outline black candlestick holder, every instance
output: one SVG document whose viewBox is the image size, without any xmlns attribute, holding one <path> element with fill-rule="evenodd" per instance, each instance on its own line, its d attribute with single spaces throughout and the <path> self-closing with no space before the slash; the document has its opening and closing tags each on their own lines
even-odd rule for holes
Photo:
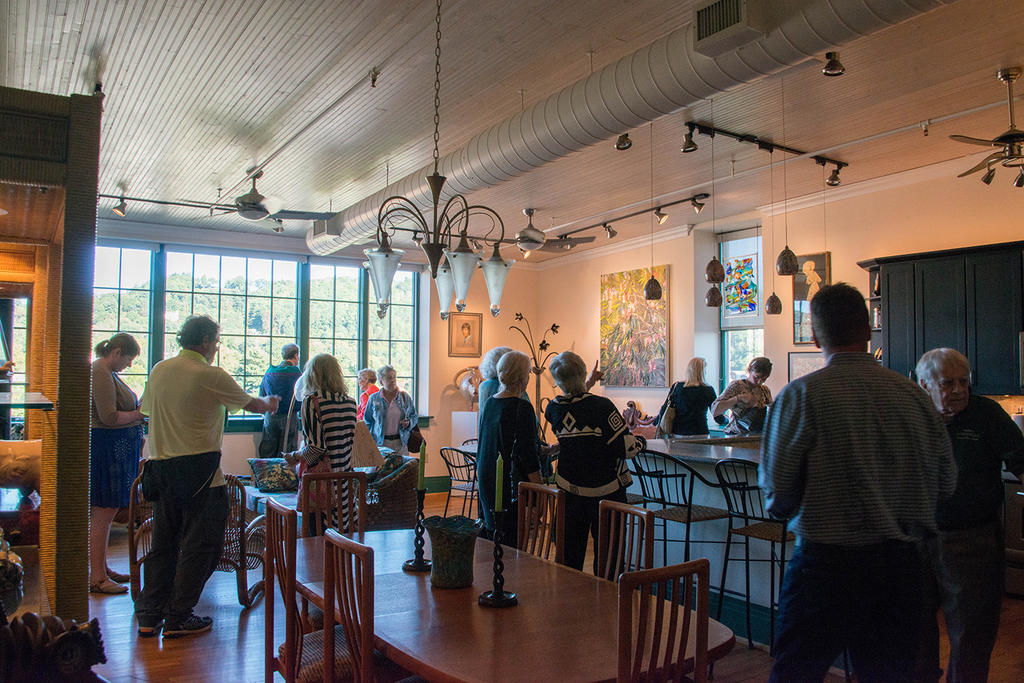
<svg viewBox="0 0 1024 683">
<path fill-rule="evenodd" d="M 416 519 L 414 547 L 415 545 L 414 558 L 407 560 L 403 565 L 403 570 L 407 572 L 427 572 L 431 571 L 431 561 L 424 558 L 424 529 L 423 522 L 424 518 L 423 509 L 426 489 L 416 489 L 417 501 L 417 514 Z"/>
<path fill-rule="evenodd" d="M 515 593 L 503 591 L 504 582 L 503 573 L 504 566 L 503 559 L 503 550 L 501 545 L 503 524 L 506 512 L 499 512 L 494 512 L 495 520 L 495 530 L 493 540 L 494 547 L 493 578 L 493 590 L 482 593 L 478 599 L 478 605 L 496 608 L 513 607 L 519 603 Z"/>
</svg>

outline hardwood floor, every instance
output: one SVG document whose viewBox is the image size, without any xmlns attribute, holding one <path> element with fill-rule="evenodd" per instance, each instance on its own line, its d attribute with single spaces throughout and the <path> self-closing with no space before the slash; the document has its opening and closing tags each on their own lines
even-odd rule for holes
<svg viewBox="0 0 1024 683">
<path fill-rule="evenodd" d="M 192 637 L 165 641 L 161 638 L 138 639 L 130 596 L 90 596 L 91 615 L 100 621 L 108 663 L 94 667 L 95 672 L 112 682 L 133 681 L 197 682 L 204 681 L 259 682 L 264 678 L 264 613 L 262 597 L 252 610 L 243 611 L 237 602 L 234 575 L 215 571 L 195 612 L 213 617 L 214 625 L 212 632 Z M 990 680 L 995 682 L 1024 680 L 1024 649 L 1020 645 L 1024 632 L 1024 600 L 1006 598 L 1004 602 L 1000 636 L 993 656 Z M 767 680 L 771 664 L 771 657 L 761 649 L 750 650 L 740 641 L 733 651 L 715 665 L 715 680 L 722 682 L 750 682 Z M 122 526 L 112 530 L 110 555 L 112 568 L 127 573 L 127 532 Z M 284 642 L 284 614 L 279 597 L 275 613 L 275 643 Z M 428 494 L 426 515 L 440 514 L 444 505 L 445 494 Z M 829 675 L 827 681 L 842 681 L 842 676 Z"/>
</svg>

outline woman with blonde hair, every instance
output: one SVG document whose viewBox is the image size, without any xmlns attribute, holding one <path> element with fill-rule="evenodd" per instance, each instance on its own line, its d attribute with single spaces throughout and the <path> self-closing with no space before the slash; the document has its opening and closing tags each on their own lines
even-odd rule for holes
<svg viewBox="0 0 1024 683">
<path fill-rule="evenodd" d="M 356 402 L 348 393 L 339 363 L 332 355 L 321 353 L 310 359 L 295 386 L 295 401 L 301 401 L 300 417 L 305 443 L 326 450 L 332 471 L 350 471 L 351 450 L 354 437 L 356 417 Z M 311 467 L 316 462 L 307 462 Z"/>
<path fill-rule="evenodd" d="M 709 431 L 707 421 L 708 410 L 717 397 L 713 388 L 705 383 L 705 374 L 706 360 L 700 357 L 694 357 L 687 364 L 685 380 L 673 384 L 659 412 L 656 424 L 660 425 L 666 409 L 671 405 L 676 413 L 669 434 L 678 435 L 707 435 Z"/>
<path fill-rule="evenodd" d="M 143 439 L 143 417 L 138 408 L 138 400 L 134 392 L 118 377 L 118 373 L 126 370 L 140 353 L 140 346 L 130 334 L 119 333 L 95 346 L 96 359 L 92 364 L 92 386 L 90 488 L 91 517 L 90 532 L 90 593 L 121 594 L 127 592 L 127 587 L 119 584 L 129 580 L 130 576 L 115 572 L 107 566 L 107 548 L 110 527 L 118 508 L 129 506 L 131 485 L 138 473 Z"/>
</svg>

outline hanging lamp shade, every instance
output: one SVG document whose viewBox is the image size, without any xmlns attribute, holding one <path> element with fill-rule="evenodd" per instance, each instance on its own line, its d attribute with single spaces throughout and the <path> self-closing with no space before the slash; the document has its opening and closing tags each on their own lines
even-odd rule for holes
<svg viewBox="0 0 1024 683">
<path fill-rule="evenodd" d="M 791 276 L 796 274 L 799 270 L 799 265 L 795 253 L 791 250 L 787 244 L 777 257 L 776 268 L 777 273 L 781 276 Z"/>
<path fill-rule="evenodd" d="M 708 283 L 717 284 L 724 282 L 725 276 L 724 266 L 715 256 L 707 265 L 705 271 L 705 278 Z"/>
<path fill-rule="evenodd" d="M 499 252 L 498 244 L 495 244 L 490 258 L 481 264 L 490 302 L 490 311 L 493 317 L 497 317 L 500 313 L 500 304 L 501 298 L 509 270 L 514 261 L 504 261 Z"/>
<path fill-rule="evenodd" d="M 765 312 L 769 315 L 779 315 L 782 311 L 782 303 L 780 298 L 773 291 L 772 293 L 765 303 Z"/>
<path fill-rule="evenodd" d="M 649 279 L 645 284 L 644 291 L 645 299 L 649 301 L 656 301 L 661 299 L 663 292 L 661 284 L 654 276 L 653 271 Z"/>
<path fill-rule="evenodd" d="M 454 282 L 456 308 L 458 312 L 464 312 L 466 305 L 466 300 L 470 284 L 475 268 L 481 259 L 480 255 L 475 253 L 469 245 L 464 232 L 460 238 L 459 244 L 455 250 L 443 250 L 451 269 Z"/>
<path fill-rule="evenodd" d="M 713 285 L 706 294 L 705 298 L 705 302 L 708 307 L 720 308 L 722 304 L 722 295 L 717 285 Z"/>
<path fill-rule="evenodd" d="M 454 282 L 451 270 L 446 260 L 441 260 L 438 268 L 437 275 L 434 280 L 439 302 L 439 311 L 441 320 L 447 320 L 449 316 L 452 300 L 454 293 Z"/>
<path fill-rule="evenodd" d="M 401 249 L 393 249 L 390 244 L 390 238 L 385 234 L 380 245 L 375 249 L 363 251 L 368 260 L 367 268 L 369 272 L 378 306 L 378 316 L 383 318 L 386 314 L 389 303 L 391 288 L 394 276 L 400 264 L 401 259 L 405 252 Z"/>
</svg>

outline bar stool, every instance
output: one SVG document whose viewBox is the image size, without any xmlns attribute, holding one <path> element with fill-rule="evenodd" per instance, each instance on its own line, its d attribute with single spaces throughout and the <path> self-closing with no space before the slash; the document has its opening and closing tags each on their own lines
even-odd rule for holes
<svg viewBox="0 0 1024 683">
<path fill-rule="evenodd" d="M 779 589 L 785 569 L 786 544 L 795 540 L 795 535 L 787 530 L 787 522 L 769 517 L 766 510 L 762 493 L 757 484 L 758 467 L 755 463 L 741 459 L 724 459 L 715 464 L 715 472 L 726 499 L 729 523 L 716 619 L 720 619 L 726 590 L 726 580 L 733 535 L 743 537 L 746 587 L 745 593 L 748 646 L 753 647 L 750 610 L 750 562 L 768 562 L 770 566 L 770 599 L 769 609 L 770 631 L 770 647 L 774 649 L 774 627 L 776 603 L 776 586 L 775 569 L 777 563 L 779 570 Z M 757 539 L 769 542 L 769 557 L 765 559 L 751 559 L 750 554 L 750 539 Z M 779 548 L 778 557 L 775 550 L 778 544 Z"/>
</svg>

